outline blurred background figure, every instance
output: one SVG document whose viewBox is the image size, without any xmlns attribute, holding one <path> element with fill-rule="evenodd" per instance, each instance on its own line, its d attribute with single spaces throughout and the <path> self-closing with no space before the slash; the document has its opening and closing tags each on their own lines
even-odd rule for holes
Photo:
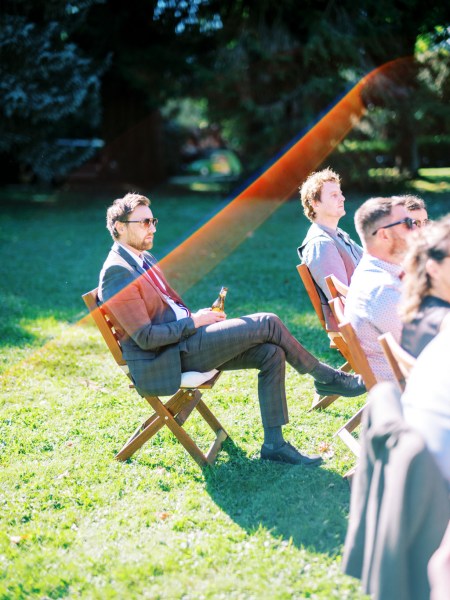
<svg viewBox="0 0 450 600">
<path fill-rule="evenodd" d="M 404 261 L 405 274 L 403 280 L 402 298 L 399 310 L 403 323 L 401 338 L 401 346 L 416 358 L 423 349 L 444 327 L 450 323 L 450 214 L 440 220 L 429 224 L 425 229 L 419 229 L 411 240 L 411 244 Z"/>
<path fill-rule="evenodd" d="M 447 327 L 432 340 L 418 357 L 416 364 L 408 378 L 405 391 L 401 399 L 405 421 L 412 427 L 421 434 L 434 457 L 446 481 L 450 492 L 450 371 L 449 366 L 450 328 Z"/>
<path fill-rule="evenodd" d="M 405 206 L 411 218 L 415 219 L 417 222 L 417 226 L 421 227 L 429 222 L 428 213 L 426 205 L 423 199 L 417 196 L 413 195 L 405 195 L 403 196 L 399 196 L 405 199 Z"/>
<path fill-rule="evenodd" d="M 449 596 L 450 584 L 450 521 L 445 534 L 445 535 L 440 546 L 430 559 L 428 567 L 428 574 L 431 590 L 430 600 L 447 600 Z"/>
</svg>

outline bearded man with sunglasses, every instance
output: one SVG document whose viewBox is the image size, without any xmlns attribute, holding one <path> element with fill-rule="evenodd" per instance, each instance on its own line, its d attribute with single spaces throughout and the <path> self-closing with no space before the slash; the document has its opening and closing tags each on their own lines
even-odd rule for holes
<svg viewBox="0 0 450 600">
<path fill-rule="evenodd" d="M 396 340 L 400 341 L 402 325 L 398 312 L 401 293 L 401 280 L 403 273 L 401 264 L 408 246 L 408 239 L 417 224 L 409 215 L 405 205 L 405 197 L 398 196 L 390 198 L 371 198 L 361 205 L 355 214 L 355 226 L 362 243 L 364 254 L 353 275 L 346 300 L 345 315 L 350 321 L 353 327 L 374 374 L 378 381 L 395 379 L 384 354 L 377 337 L 390 331 Z"/>
<path fill-rule="evenodd" d="M 360 377 L 347 374 L 321 363 L 296 340 L 277 316 L 271 313 L 258 313 L 228 320 L 225 314 L 206 308 L 192 313 L 180 297 L 167 281 L 155 258 L 148 251 L 152 248 L 158 220 L 153 215 L 148 197 L 128 193 L 124 198 L 118 199 L 107 209 L 107 227 L 115 241 L 101 271 L 98 294 L 112 320 L 134 383 L 140 393 L 150 395 L 171 395 L 179 389 L 182 373 L 188 372 L 207 373 L 213 370 L 259 369 L 258 396 L 264 432 L 264 443 L 261 449 L 261 459 L 304 465 L 318 465 L 322 460 L 320 456 L 303 454 L 283 439 L 282 426 L 289 421 L 285 390 L 285 362 L 289 363 L 301 374 L 308 373 L 313 377 L 316 390 L 323 395 L 357 396 L 365 392 L 365 387 Z"/>
</svg>

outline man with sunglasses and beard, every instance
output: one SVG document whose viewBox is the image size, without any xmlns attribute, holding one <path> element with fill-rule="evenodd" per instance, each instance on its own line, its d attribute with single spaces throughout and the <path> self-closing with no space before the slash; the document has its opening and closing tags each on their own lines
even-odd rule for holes
<svg viewBox="0 0 450 600">
<path fill-rule="evenodd" d="M 170 396 L 178 390 L 183 372 L 207 373 L 215 369 L 223 370 L 258 369 L 258 396 L 264 432 L 264 442 L 261 449 L 261 459 L 307 466 L 319 465 L 322 460 L 320 455 L 304 455 L 285 440 L 282 433 L 282 426 L 289 422 L 285 389 L 285 365 L 287 361 L 299 373 L 312 375 L 317 392 L 324 395 L 356 396 L 364 393 L 365 387 L 360 377 L 347 374 L 321 363 L 295 339 L 277 315 L 270 313 L 258 313 L 237 318 L 227 319 L 225 313 L 205 308 L 192 313 L 168 282 L 151 253 L 158 220 L 153 215 L 148 197 L 137 194 L 128 194 L 123 198 L 118 199 L 107 209 L 107 226 L 114 243 L 101 271 L 98 294 L 112 320 L 134 383 L 140 394 Z"/>
<path fill-rule="evenodd" d="M 405 205 L 405 198 L 400 196 L 389 198 L 371 198 L 361 205 L 355 214 L 355 226 L 362 243 L 364 254 L 352 277 L 345 305 L 345 315 L 351 323 L 359 340 L 377 381 L 394 380 L 394 376 L 384 356 L 378 337 L 384 333 L 391 332 L 396 341 L 400 341 L 402 323 L 397 311 L 401 295 L 402 261 L 407 249 L 409 236 L 416 226 L 416 221 L 410 217 Z"/>
</svg>

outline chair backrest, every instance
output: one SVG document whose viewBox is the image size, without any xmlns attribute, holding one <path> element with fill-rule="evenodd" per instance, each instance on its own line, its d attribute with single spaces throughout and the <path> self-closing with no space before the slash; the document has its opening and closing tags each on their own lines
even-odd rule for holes
<svg viewBox="0 0 450 600">
<path fill-rule="evenodd" d="M 117 363 L 128 376 L 129 371 L 127 364 L 123 357 L 121 345 L 116 332 L 112 321 L 103 307 L 99 305 L 98 296 L 98 288 L 95 289 L 82 295 L 83 300 L 88 308 L 91 315 L 107 345 Z"/>
<path fill-rule="evenodd" d="M 347 295 L 348 291 L 348 286 L 341 281 L 335 276 L 335 275 L 331 274 L 325 277 L 325 281 L 329 290 L 330 294 L 332 298 L 337 298 L 339 297 L 345 299 Z"/>
<path fill-rule="evenodd" d="M 321 300 L 314 282 L 308 267 L 306 264 L 298 264 L 297 267 L 298 272 L 308 295 L 314 309 L 324 330 L 327 331 L 327 328 L 322 306 Z"/>
<path fill-rule="evenodd" d="M 406 381 L 416 361 L 416 359 L 401 347 L 390 332 L 388 332 L 378 337 L 380 343 L 401 390 L 404 391 L 406 385 Z"/>
<path fill-rule="evenodd" d="M 342 299 L 338 297 L 328 301 L 338 324 L 339 330 L 346 343 L 351 356 L 351 363 L 355 371 L 361 375 L 368 390 L 374 386 L 377 382 L 376 378 L 371 368 L 353 327 L 344 314 L 344 305 Z"/>
</svg>

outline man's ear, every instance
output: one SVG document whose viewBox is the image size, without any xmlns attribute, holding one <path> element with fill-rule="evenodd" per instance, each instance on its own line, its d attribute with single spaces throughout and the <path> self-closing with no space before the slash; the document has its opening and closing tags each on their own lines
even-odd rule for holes
<svg viewBox="0 0 450 600">
<path fill-rule="evenodd" d="M 374 237 L 384 241 L 388 239 L 389 238 L 389 234 L 385 228 L 380 228 L 377 232 Z"/>
<path fill-rule="evenodd" d="M 117 235 L 117 237 L 120 237 L 123 233 L 125 225 L 119 221 L 116 221 L 114 225 L 114 230 Z"/>
</svg>

